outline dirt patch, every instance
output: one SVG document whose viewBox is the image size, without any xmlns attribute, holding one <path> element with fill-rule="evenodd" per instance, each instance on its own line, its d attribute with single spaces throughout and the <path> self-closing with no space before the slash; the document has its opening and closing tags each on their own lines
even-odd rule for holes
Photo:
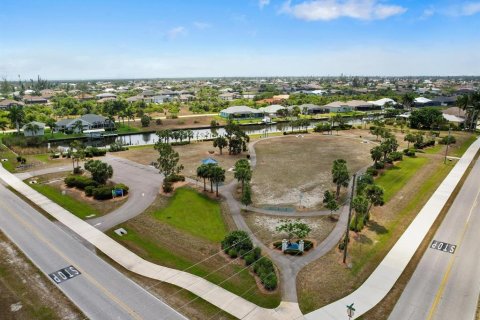
<svg viewBox="0 0 480 320">
<path fill-rule="evenodd" d="M 83 319 L 84 317 L 78 309 L 41 273 L 23 255 L 1 232 L 0 235 L 0 271 L 0 319 L 4 320 L 15 319 Z"/>
<path fill-rule="evenodd" d="M 293 136 L 265 140 L 257 143 L 255 147 L 257 155 L 257 165 L 254 170 L 252 182 L 253 199 L 256 206 L 290 206 L 312 208 L 320 208 L 324 191 L 328 189 L 335 189 L 331 180 L 331 169 L 334 159 L 342 158 L 347 161 L 347 165 L 351 174 L 371 163 L 369 152 L 373 145 L 360 139 L 353 139 L 342 136 L 330 136 L 317 134 L 305 135 L 301 138 Z"/>
<path fill-rule="evenodd" d="M 243 214 L 246 221 L 252 231 L 266 246 L 274 242 L 287 238 L 287 235 L 276 231 L 276 227 L 282 224 L 282 220 L 286 217 L 265 215 L 249 212 L 244 212 Z M 299 218 L 299 221 L 308 224 L 312 230 L 308 237 L 318 242 L 323 241 L 328 236 L 335 226 L 334 222 L 326 216 L 322 216 L 320 217 L 309 217 Z M 295 220 L 297 219 L 291 218 L 289 220 Z"/>
<path fill-rule="evenodd" d="M 221 156 L 218 148 L 214 148 L 212 141 L 208 142 L 192 142 L 191 144 L 180 146 L 174 146 L 175 151 L 179 152 L 180 158 L 179 163 L 185 167 L 181 174 L 193 179 L 197 179 L 199 185 L 203 185 L 203 180 L 199 181 L 196 175 L 196 170 L 201 164 L 201 160 L 211 157 L 218 161 L 218 165 L 226 170 L 226 182 L 232 181 L 234 177 L 231 169 L 237 160 L 246 157 L 246 153 L 239 155 L 228 155 L 228 152 L 224 152 Z M 133 148 L 129 150 L 115 153 L 115 156 L 121 157 L 145 165 L 149 165 L 158 159 L 158 152 L 151 146 L 138 148 Z M 213 154 L 208 152 L 213 150 Z"/>
</svg>

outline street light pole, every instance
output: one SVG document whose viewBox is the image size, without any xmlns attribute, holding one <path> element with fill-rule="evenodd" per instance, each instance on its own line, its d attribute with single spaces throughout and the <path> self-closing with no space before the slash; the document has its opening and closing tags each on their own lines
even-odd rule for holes
<svg viewBox="0 0 480 320">
<path fill-rule="evenodd" d="M 445 155 L 444 160 L 444 164 L 446 164 L 448 151 L 450 142 L 451 130 L 451 125 L 449 125 L 449 131 L 446 147 Z"/>
<path fill-rule="evenodd" d="M 349 239 L 349 227 L 351 219 L 352 207 L 353 198 L 354 194 L 356 178 L 356 174 L 353 175 L 352 188 L 350 198 L 349 210 L 347 222 L 344 244 L 344 248 L 343 263 L 346 263 L 347 254 L 347 250 Z"/>
</svg>

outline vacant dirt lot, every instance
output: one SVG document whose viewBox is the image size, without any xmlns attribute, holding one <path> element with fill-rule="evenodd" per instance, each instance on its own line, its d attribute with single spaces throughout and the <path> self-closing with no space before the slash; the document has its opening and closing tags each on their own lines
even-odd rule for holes
<svg viewBox="0 0 480 320">
<path fill-rule="evenodd" d="M 289 206 L 315 208 L 321 206 L 324 190 L 333 189 L 334 185 L 331 181 L 331 171 L 333 160 L 341 158 L 345 159 L 351 174 L 371 163 L 369 151 L 373 146 L 372 142 L 367 142 L 360 139 L 354 139 L 343 136 L 312 134 L 301 137 L 290 136 L 258 142 L 255 146 L 257 157 L 257 166 L 254 171 L 252 182 L 253 198 L 255 205 L 262 206 Z"/>
<path fill-rule="evenodd" d="M 218 148 L 213 148 L 213 143 L 211 142 L 192 142 L 191 144 L 180 146 L 175 146 L 174 149 L 179 153 L 180 157 L 179 163 L 185 167 L 182 173 L 187 177 L 196 179 L 196 170 L 201 164 L 201 160 L 210 157 L 218 161 L 219 166 L 220 166 L 226 170 L 226 182 L 233 180 L 233 173 L 231 169 L 237 160 L 246 157 L 246 153 L 239 155 L 228 155 L 228 151 L 220 155 Z M 148 165 L 152 162 L 157 160 L 158 156 L 158 152 L 151 146 L 145 146 L 147 147 L 133 148 L 127 151 L 118 152 L 113 155 L 125 158 L 143 164 Z M 213 154 L 209 153 L 210 150 Z"/>
<path fill-rule="evenodd" d="M 262 242 L 267 245 L 272 243 L 272 242 L 284 239 L 287 235 L 276 231 L 276 227 L 282 224 L 282 220 L 286 217 L 264 215 L 248 212 L 243 214 L 247 223 L 251 229 Z M 312 230 L 307 239 L 314 239 L 319 243 L 327 237 L 336 224 L 327 216 L 318 217 L 298 218 L 299 221 L 307 224 Z M 292 218 L 290 220 L 294 221 L 298 219 Z"/>
</svg>

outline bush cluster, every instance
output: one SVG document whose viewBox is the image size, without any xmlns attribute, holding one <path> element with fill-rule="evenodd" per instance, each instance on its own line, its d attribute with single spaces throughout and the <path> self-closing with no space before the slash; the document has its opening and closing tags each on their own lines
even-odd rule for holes
<svg viewBox="0 0 480 320">
<path fill-rule="evenodd" d="M 394 161 L 399 161 L 403 160 L 403 154 L 401 152 L 395 151 L 393 152 L 388 156 L 389 160 Z"/>
<path fill-rule="evenodd" d="M 165 178 L 163 182 L 163 191 L 166 193 L 172 192 L 173 190 L 173 183 L 181 181 L 185 181 L 185 177 L 181 175 L 175 174 Z"/>
<path fill-rule="evenodd" d="M 112 197 L 112 188 L 109 186 L 101 186 L 97 187 L 92 190 L 92 194 L 95 200 L 104 200 L 111 199 Z"/>
<path fill-rule="evenodd" d="M 173 146 L 177 146 L 190 144 L 190 141 L 186 140 L 188 141 L 184 141 L 172 142 L 171 145 Z"/>
<path fill-rule="evenodd" d="M 272 261 L 270 259 L 261 256 L 261 249 L 257 247 L 254 248 L 251 240 L 249 236 L 245 231 L 238 230 L 229 233 L 220 244 L 222 248 L 231 258 L 235 258 L 239 257 L 244 259 L 247 266 L 253 265 L 253 271 L 257 274 L 265 289 L 269 290 L 273 290 L 278 286 L 278 281 Z"/>
<path fill-rule="evenodd" d="M 434 146 L 435 144 L 435 140 L 428 140 L 430 141 L 420 142 L 416 142 L 414 145 L 415 148 L 418 149 L 423 149 L 427 147 Z"/>
<path fill-rule="evenodd" d="M 265 257 L 263 257 L 257 261 L 253 265 L 253 269 L 260 279 L 265 289 L 269 290 L 273 290 L 277 287 L 278 281 L 275 271 L 274 265 L 271 260 Z"/>
<path fill-rule="evenodd" d="M 109 147 L 109 152 L 115 152 L 124 151 L 128 150 L 128 147 L 123 146 L 120 144 L 116 143 L 112 143 Z"/>
<path fill-rule="evenodd" d="M 77 175 L 68 175 L 64 180 L 65 184 L 69 187 L 74 187 L 83 190 L 87 187 L 90 186 L 96 187 L 99 185 L 94 180 L 88 177 Z"/>
<path fill-rule="evenodd" d="M 441 139 L 439 143 L 445 145 L 455 144 L 456 142 L 456 138 L 454 136 L 448 135 L 450 136 L 446 136 Z"/>
<path fill-rule="evenodd" d="M 104 156 L 106 155 L 106 151 L 105 149 L 101 149 L 94 147 L 87 147 L 85 150 L 85 156 L 89 158 L 100 156 Z"/>
<path fill-rule="evenodd" d="M 413 157 L 415 157 L 415 150 L 413 149 L 404 149 L 403 152 L 406 156 Z"/>
</svg>

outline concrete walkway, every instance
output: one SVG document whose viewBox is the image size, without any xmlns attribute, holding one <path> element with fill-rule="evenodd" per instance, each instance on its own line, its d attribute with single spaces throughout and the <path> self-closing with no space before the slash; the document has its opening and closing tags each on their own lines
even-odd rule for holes
<svg viewBox="0 0 480 320">
<path fill-rule="evenodd" d="M 306 315 L 305 318 L 315 320 L 333 319 L 346 320 L 346 306 L 355 303 L 355 317 L 359 317 L 380 302 L 391 289 L 400 276 L 428 232 L 474 158 L 480 147 L 480 139 L 477 139 L 469 148 L 455 166 L 438 188 L 411 224 L 380 264 L 365 282 L 359 288 L 349 295 L 337 301 Z"/>
<path fill-rule="evenodd" d="M 69 228 L 126 269 L 143 276 L 172 284 L 185 289 L 232 315 L 240 319 L 283 319 L 287 320 L 302 317 L 297 305 L 287 302 L 282 302 L 279 307 L 272 309 L 262 308 L 200 277 L 181 271 L 157 265 L 141 258 L 94 227 L 80 219 L 31 188 L 18 178 L 2 167 L 0 169 L 0 178 L 21 194 L 32 201 L 60 222 L 69 227 Z"/>
</svg>

